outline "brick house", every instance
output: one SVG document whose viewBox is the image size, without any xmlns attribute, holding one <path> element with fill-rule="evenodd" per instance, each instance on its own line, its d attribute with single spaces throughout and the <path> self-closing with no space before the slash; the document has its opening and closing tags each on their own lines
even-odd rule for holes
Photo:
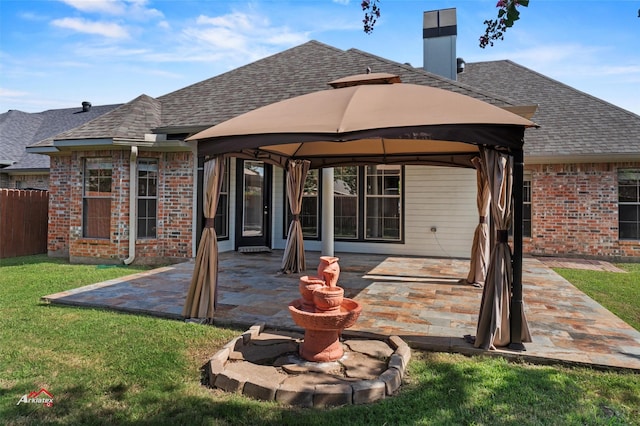
<svg viewBox="0 0 640 426">
<path fill-rule="evenodd" d="M 537 255 L 585 256 L 640 259 L 640 120 L 639 116 L 510 61 L 504 60 L 467 64 L 465 72 L 458 75 L 458 81 L 494 93 L 504 93 L 517 103 L 538 105 L 533 120 L 541 125 L 539 129 L 527 131 L 525 138 L 525 189 L 531 224 L 525 227 L 524 251 Z"/>
<path fill-rule="evenodd" d="M 473 80 L 487 75 L 481 64 L 468 64 L 459 81 L 353 49 L 345 51 L 312 41 L 155 99 L 144 95 L 88 123 L 30 146 L 27 151 L 51 156 L 49 255 L 66 257 L 77 262 L 163 262 L 193 257 L 202 222 L 200 210 L 202 158 L 197 155 L 197 147 L 184 142 L 185 137 L 252 109 L 301 94 L 328 89 L 327 81 L 371 70 L 399 75 L 403 82 L 433 86 L 461 93 L 513 111 L 533 111 L 522 106 L 540 105 L 533 119 L 543 127 L 526 131 L 525 139 L 527 178 L 528 237 L 525 248 L 529 253 L 640 258 L 639 205 L 640 117 L 539 75 L 547 96 L 519 92 L 539 74 L 507 61 L 486 64 L 514 68 L 514 78 L 527 78 L 513 92 L 502 86 L 484 87 Z M 468 257 L 477 220 L 475 170 L 432 166 L 377 165 L 334 168 L 335 251 L 412 255 Z M 221 251 L 260 247 L 284 249 L 288 221 L 284 170 L 262 162 L 229 158 L 215 224 Z M 308 176 L 301 217 L 307 250 L 321 250 L 322 171 L 318 169 Z M 588 127 L 576 126 L 574 135 L 561 112 L 550 106 L 566 102 Z M 578 154 L 598 147 L 603 153 L 589 162 L 576 160 Z M 588 132 L 590 140 L 609 140 L 615 142 L 585 148 L 584 137 Z M 582 96 L 600 107 L 582 106 Z M 608 139 L 619 129 L 625 138 Z M 625 195 L 624 203 L 618 201 L 618 191 Z M 540 137 L 534 133 L 546 129 Z"/>
</svg>

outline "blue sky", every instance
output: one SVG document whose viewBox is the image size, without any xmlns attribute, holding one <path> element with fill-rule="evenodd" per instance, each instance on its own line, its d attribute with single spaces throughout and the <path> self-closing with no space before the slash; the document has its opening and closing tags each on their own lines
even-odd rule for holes
<svg viewBox="0 0 640 426">
<path fill-rule="evenodd" d="M 508 59 L 640 115 L 640 0 L 531 0 L 529 8 L 522 8 L 521 20 L 507 32 L 505 40 L 485 49 L 478 47 L 478 38 L 484 31 L 483 21 L 496 16 L 495 0 L 420 1 L 408 0 L 381 0 L 382 16 L 371 36 L 362 32 L 360 0 L 243 1 L 132 0 L 0 0 L 0 112 L 15 109 L 30 112 L 78 106 L 86 100 L 96 105 L 128 102 L 142 93 L 156 97 L 170 92 L 313 39 L 342 49 L 357 48 L 392 60 L 422 66 L 422 15 L 424 11 L 456 7 L 458 23 L 457 54 L 468 62 Z"/>
</svg>

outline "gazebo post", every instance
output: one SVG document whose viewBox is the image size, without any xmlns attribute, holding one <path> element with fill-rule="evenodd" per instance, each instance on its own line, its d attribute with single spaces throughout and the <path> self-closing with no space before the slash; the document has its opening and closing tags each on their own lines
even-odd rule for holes
<svg viewBox="0 0 640 426">
<path fill-rule="evenodd" d="M 321 246 L 321 254 L 325 256 L 334 256 L 334 168 L 321 168 L 322 180 L 322 215 Z"/>
<path fill-rule="evenodd" d="M 522 342 L 522 336 L 523 300 L 522 287 L 523 235 L 523 205 L 524 161 L 522 148 L 515 148 L 512 153 L 514 159 L 513 172 L 513 241 L 514 251 L 512 260 L 513 276 L 512 293 L 510 307 L 510 341 L 509 348 L 513 350 L 522 351 L 527 350 Z"/>
</svg>

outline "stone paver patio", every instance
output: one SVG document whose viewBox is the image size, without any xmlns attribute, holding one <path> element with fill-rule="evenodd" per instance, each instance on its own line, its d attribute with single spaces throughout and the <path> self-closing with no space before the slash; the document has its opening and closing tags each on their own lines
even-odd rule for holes
<svg viewBox="0 0 640 426">
<path fill-rule="evenodd" d="M 338 253 L 342 270 L 338 285 L 345 288 L 345 297 L 353 298 L 365 306 L 355 326 L 345 331 L 345 335 L 376 337 L 399 336 L 412 346 L 430 350 L 458 352 L 469 354 L 486 352 L 474 348 L 462 339 L 467 333 L 474 336 L 482 289 L 457 283 L 467 274 L 468 260 L 463 260 Z M 523 276 L 525 310 L 534 342 L 525 344 L 527 351 L 519 353 L 501 349 L 489 353 L 509 357 L 522 357 L 530 361 L 550 363 L 558 361 L 600 367 L 625 368 L 640 371 L 640 333 L 582 293 L 538 259 L 525 258 Z M 263 321 L 269 329 L 299 330 L 292 320 L 287 307 L 290 301 L 298 298 L 298 277 L 305 274 L 283 275 L 278 273 L 282 251 L 270 253 L 222 253 L 220 257 L 219 302 L 215 320 L 216 324 L 248 327 Z M 193 268 L 193 262 L 186 262 L 43 297 L 49 303 L 111 309 L 180 319 Z M 312 274 L 317 264 L 318 253 L 307 252 L 308 274 Z"/>
</svg>

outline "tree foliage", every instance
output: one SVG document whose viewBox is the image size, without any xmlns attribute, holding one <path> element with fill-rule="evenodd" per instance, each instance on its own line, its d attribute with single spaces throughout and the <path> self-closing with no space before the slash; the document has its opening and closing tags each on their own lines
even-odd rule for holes
<svg viewBox="0 0 640 426">
<path fill-rule="evenodd" d="M 481 48 L 494 45 L 494 41 L 504 39 L 504 34 L 519 18 L 520 12 L 517 7 L 528 7 L 529 0 L 498 0 L 496 7 L 498 8 L 497 19 L 485 20 L 484 23 L 486 25 L 485 34 L 479 37 L 479 44 Z M 364 13 L 363 26 L 365 34 L 372 34 L 375 25 L 381 14 L 380 4 L 380 0 L 362 0 L 361 6 Z"/>
<path fill-rule="evenodd" d="M 365 12 L 363 22 L 364 32 L 368 34 L 372 33 L 377 20 L 380 16 L 379 0 L 363 0 L 361 4 L 362 10 Z"/>
<path fill-rule="evenodd" d="M 488 45 L 493 46 L 495 40 L 503 40 L 505 31 L 513 26 L 515 22 L 519 19 L 520 15 L 518 8 L 520 6 L 528 8 L 529 0 L 499 0 L 496 6 L 498 9 L 497 19 L 491 20 L 485 20 L 484 23 L 486 25 L 485 34 L 480 36 L 479 43 L 480 47 L 484 48 Z"/>
</svg>

